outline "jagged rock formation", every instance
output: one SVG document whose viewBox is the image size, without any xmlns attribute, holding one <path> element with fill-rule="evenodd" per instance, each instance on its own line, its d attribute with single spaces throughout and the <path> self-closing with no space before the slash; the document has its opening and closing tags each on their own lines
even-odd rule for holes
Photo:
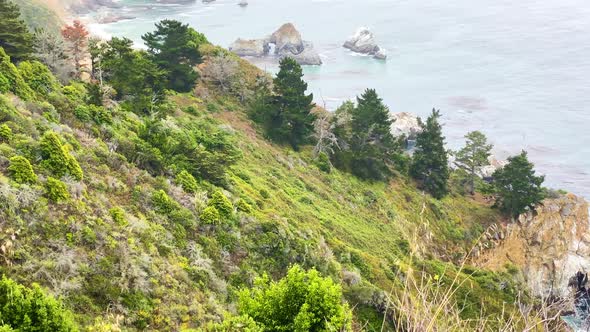
<svg viewBox="0 0 590 332">
<path fill-rule="evenodd" d="M 375 36 L 368 27 L 360 27 L 343 45 L 343 47 L 351 50 L 354 52 L 364 54 L 371 55 L 375 58 L 383 60 L 387 59 L 387 54 L 385 50 L 378 46 Z"/>
<path fill-rule="evenodd" d="M 590 271 L 590 233 L 588 209 L 588 203 L 583 199 L 572 194 L 568 194 L 556 198 L 544 200 L 542 205 L 520 216 L 516 221 L 498 229 L 494 234 L 483 241 L 487 245 L 480 245 L 479 252 L 480 256 L 477 260 L 482 266 L 494 269 L 503 269 L 508 262 L 522 269 L 523 274 L 530 289 L 534 295 L 545 296 L 553 295 L 561 297 L 567 294 L 568 280 L 579 271 Z"/>
<path fill-rule="evenodd" d="M 292 23 L 286 23 L 268 37 L 261 39 L 244 40 L 239 38 L 229 46 L 229 50 L 240 56 L 245 56 L 262 57 L 270 55 L 271 44 L 274 45 L 274 56 L 280 58 L 289 57 L 294 58 L 300 65 L 321 65 L 322 61 L 319 55 L 315 50 L 311 42 L 303 40 L 299 32 Z"/>
</svg>

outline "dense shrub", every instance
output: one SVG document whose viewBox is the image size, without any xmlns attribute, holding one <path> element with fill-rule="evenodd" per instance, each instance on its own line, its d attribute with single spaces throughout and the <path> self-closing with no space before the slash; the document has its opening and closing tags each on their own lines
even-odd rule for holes
<svg viewBox="0 0 590 332">
<path fill-rule="evenodd" d="M 181 186 L 185 192 L 190 193 L 195 193 L 198 189 L 198 184 L 196 180 L 191 174 L 184 170 L 183 170 L 177 175 L 175 180 L 177 184 Z"/>
<path fill-rule="evenodd" d="M 201 223 L 208 225 L 212 225 L 219 224 L 221 221 L 221 216 L 218 210 L 213 206 L 207 206 L 201 213 L 199 217 Z"/>
<path fill-rule="evenodd" d="M 165 191 L 159 190 L 153 193 L 151 198 L 152 204 L 156 210 L 160 213 L 167 215 L 171 214 L 174 211 L 180 208 L 179 204 L 167 195 Z"/>
<path fill-rule="evenodd" d="M 34 98 L 34 93 L 32 89 L 26 84 L 17 68 L 12 64 L 8 55 L 7 55 L 2 47 L 0 47 L 0 72 L 4 78 L 3 81 L 9 81 L 9 90 L 24 100 L 30 100 Z"/>
<path fill-rule="evenodd" d="M 246 213 L 252 213 L 253 211 L 253 210 L 252 206 L 242 199 L 240 199 L 237 204 L 237 208 L 239 212 L 240 211 Z"/>
<path fill-rule="evenodd" d="M 70 331 L 78 331 L 73 322 L 72 315 L 55 299 L 46 295 L 37 284 L 31 288 L 27 288 L 3 276 L 0 282 L 0 316 L 5 331 L 36 332 L 51 331 L 55 332 Z M 5 329 L 8 327 L 12 329 Z"/>
<path fill-rule="evenodd" d="M 60 202 L 67 201 L 70 197 L 69 193 L 65 184 L 61 181 L 52 177 L 48 177 L 45 186 L 47 196 L 51 201 L 56 202 Z"/>
<path fill-rule="evenodd" d="M 232 204 L 226 196 L 220 191 L 216 191 L 212 196 L 209 202 L 208 203 L 209 206 L 211 206 L 215 207 L 220 214 L 224 217 L 228 217 L 232 215 L 233 211 L 233 206 Z"/>
<path fill-rule="evenodd" d="M 304 271 L 301 267 L 295 265 L 288 272 L 286 277 L 277 282 L 273 282 L 266 276 L 257 280 L 253 289 L 242 290 L 239 295 L 239 310 L 241 314 L 251 317 L 265 330 L 270 331 L 338 331 L 351 329 L 351 312 L 347 305 L 342 303 L 342 294 L 341 287 L 329 278 L 324 278 L 315 270 Z"/>
<path fill-rule="evenodd" d="M 10 127 L 9 128 L 6 124 L 2 124 L 1 126 L 0 124 L 0 142 L 9 142 L 11 139 L 13 135 L 13 133 Z"/>
<path fill-rule="evenodd" d="M 0 75 L 0 93 L 5 93 L 9 91 L 10 91 L 10 82 L 1 72 Z"/>
<path fill-rule="evenodd" d="M 8 168 L 12 178 L 18 183 L 25 184 L 32 184 L 37 182 L 37 177 L 28 159 L 22 156 L 15 156 L 10 159 L 10 164 Z"/>
<path fill-rule="evenodd" d="M 231 331 L 240 332 L 262 332 L 265 330 L 259 326 L 251 317 L 245 316 L 230 316 L 221 323 L 210 323 L 204 328 L 204 332 L 227 332 Z"/>
<path fill-rule="evenodd" d="M 18 66 L 20 74 L 30 87 L 32 89 L 37 93 L 43 96 L 46 96 L 53 91 L 57 91 L 60 87 L 59 83 L 49 69 L 43 64 L 37 61 L 23 61 Z"/>
<path fill-rule="evenodd" d="M 97 124 L 108 124 L 112 123 L 112 116 L 109 110 L 104 107 L 90 104 L 91 105 L 85 105 L 81 104 L 75 108 L 74 113 L 78 119 L 84 122 L 88 122 L 93 121 Z"/>
<path fill-rule="evenodd" d="M 44 168 L 51 172 L 58 177 L 69 175 L 78 180 L 82 180 L 83 176 L 83 172 L 77 161 L 69 152 L 66 146 L 62 142 L 56 132 L 48 131 L 43 136 L 40 143 L 42 156 L 43 160 L 41 164 Z"/>
</svg>

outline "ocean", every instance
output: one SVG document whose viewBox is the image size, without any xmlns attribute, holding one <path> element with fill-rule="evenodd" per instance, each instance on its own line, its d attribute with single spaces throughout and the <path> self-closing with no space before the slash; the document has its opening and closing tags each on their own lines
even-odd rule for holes
<svg viewBox="0 0 590 332">
<path fill-rule="evenodd" d="M 165 18 L 176 19 L 187 23 L 206 35 L 211 42 L 226 47 L 237 38 L 260 38 L 270 34 L 284 23 L 292 21 L 305 39 L 311 41 L 321 54 L 324 64 L 318 67 L 306 67 L 303 72 L 317 103 L 331 109 L 363 92 L 367 88 L 375 88 L 393 112 L 410 112 L 426 117 L 434 107 L 441 110 L 449 148 L 456 149 L 462 145 L 466 133 L 473 130 L 483 131 L 495 146 L 494 152 L 501 159 L 526 149 L 540 174 L 546 174 L 546 185 L 556 189 L 565 189 L 590 199 L 590 4 L 584 0 L 478 0 L 417 1 L 401 0 L 250 0 L 247 7 L 237 6 L 238 0 L 219 0 L 205 5 L 200 1 L 182 5 L 154 4 L 150 1 L 122 0 L 123 8 L 116 10 L 117 14 L 134 15 L 136 19 L 107 24 L 89 24 L 92 32 L 105 36 L 126 36 L 141 45 L 141 35 L 154 29 L 154 23 Z M 389 56 L 386 62 L 352 53 L 340 46 L 359 26 L 367 26 L 376 34 L 379 44 L 388 51 Z M 270 72 L 276 71 L 277 65 L 272 61 L 255 61 L 257 65 Z"/>
</svg>

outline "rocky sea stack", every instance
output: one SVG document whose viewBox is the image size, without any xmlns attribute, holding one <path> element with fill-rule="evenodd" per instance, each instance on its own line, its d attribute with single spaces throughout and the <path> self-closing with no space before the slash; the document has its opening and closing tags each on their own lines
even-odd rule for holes
<svg viewBox="0 0 590 332">
<path fill-rule="evenodd" d="M 260 39 L 245 40 L 240 38 L 229 46 L 229 50 L 240 56 L 259 57 L 263 57 L 270 56 L 271 45 L 274 46 L 274 55 L 280 59 L 286 57 L 290 57 L 294 59 L 301 65 L 321 65 L 322 61 L 319 55 L 315 50 L 311 42 L 303 40 L 300 33 L 292 23 L 286 23 L 266 38 Z"/>
<path fill-rule="evenodd" d="M 385 50 L 379 46 L 377 44 L 375 36 L 368 27 L 360 27 L 343 45 L 343 47 L 349 49 L 354 52 L 368 55 L 372 55 L 374 58 L 384 60 L 387 58 L 387 54 Z"/>
</svg>

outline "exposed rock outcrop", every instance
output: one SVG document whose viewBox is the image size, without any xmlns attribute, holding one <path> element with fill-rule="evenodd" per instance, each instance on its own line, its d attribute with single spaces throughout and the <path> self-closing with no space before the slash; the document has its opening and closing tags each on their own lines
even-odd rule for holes
<svg viewBox="0 0 590 332">
<path fill-rule="evenodd" d="M 352 50 L 353 52 L 370 55 L 378 59 L 385 60 L 387 57 L 387 52 L 378 45 L 376 41 L 375 35 L 371 32 L 369 28 L 361 27 L 343 44 L 343 47 Z"/>
<path fill-rule="evenodd" d="M 300 65 L 321 65 L 322 61 L 318 53 L 314 48 L 311 42 L 303 40 L 299 32 L 292 23 L 286 23 L 268 37 L 263 39 L 256 39 L 250 40 L 238 39 L 229 46 L 229 50 L 240 56 L 245 56 L 262 57 L 270 55 L 271 44 L 274 45 L 274 56 L 280 59 L 287 57 L 293 57 Z"/>
<path fill-rule="evenodd" d="M 557 198 L 544 200 L 535 210 L 521 215 L 516 222 L 508 224 L 502 232 L 504 239 L 500 239 L 493 249 L 483 251 L 477 261 L 483 266 L 494 269 L 503 269 L 507 263 L 511 263 L 522 269 L 523 274 L 530 289 L 534 295 L 543 296 L 552 295 L 562 297 L 568 294 L 567 288 L 570 277 L 578 271 L 590 271 L 590 224 L 588 212 L 588 203 L 583 199 L 572 194 L 568 194 Z"/>
<path fill-rule="evenodd" d="M 416 115 L 406 112 L 401 112 L 399 113 L 392 113 L 390 116 L 393 121 L 394 121 L 391 127 L 391 132 L 394 137 L 399 137 L 403 135 L 410 140 L 415 140 L 418 133 L 422 132 L 422 129 L 419 123 L 418 118 Z"/>
<path fill-rule="evenodd" d="M 262 39 L 244 40 L 246 39 L 238 39 L 229 46 L 229 50 L 239 56 L 244 56 L 261 57 L 267 55 L 269 52 L 269 43 Z"/>
</svg>

